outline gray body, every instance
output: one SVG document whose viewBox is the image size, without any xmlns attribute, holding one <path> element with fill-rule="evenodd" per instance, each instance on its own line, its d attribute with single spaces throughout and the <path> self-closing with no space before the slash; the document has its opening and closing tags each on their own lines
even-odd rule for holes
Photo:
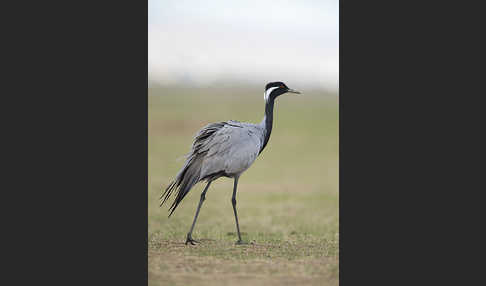
<svg viewBox="0 0 486 286">
<path fill-rule="evenodd" d="M 179 187 L 179 191 L 176 198 L 170 208 L 170 216 L 193 186 L 200 181 L 206 180 L 209 182 L 217 179 L 221 177 L 228 177 L 232 178 L 239 177 L 244 171 L 248 169 L 255 160 L 262 149 L 265 136 L 265 119 L 259 124 L 246 123 L 230 120 L 230 121 L 214 123 L 209 124 L 200 130 L 195 137 L 190 153 L 188 154 L 184 165 L 174 180 L 169 186 L 164 194 L 164 198 L 161 204 L 165 202 L 171 194 L 173 190 Z"/>
<path fill-rule="evenodd" d="M 228 177 L 233 177 L 241 175 L 246 170 L 247 170 L 257 157 L 263 145 L 264 137 L 264 130 L 263 126 L 249 123 L 244 123 L 236 121 L 229 121 L 209 125 L 203 128 L 198 135 L 203 137 L 214 128 L 218 128 L 212 135 L 204 140 L 196 140 L 197 144 L 193 145 L 192 156 L 201 156 L 202 164 L 200 174 L 200 178 L 212 177 L 210 175 L 219 173 Z"/>
</svg>

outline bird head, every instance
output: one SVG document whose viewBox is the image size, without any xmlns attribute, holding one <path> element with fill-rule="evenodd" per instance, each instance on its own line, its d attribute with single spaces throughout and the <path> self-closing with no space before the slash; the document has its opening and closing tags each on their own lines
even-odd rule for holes
<svg viewBox="0 0 486 286">
<path fill-rule="evenodd" d="M 264 96 L 265 101 L 268 101 L 270 99 L 274 99 L 279 96 L 286 93 L 295 94 L 300 94 L 300 92 L 292 89 L 288 88 L 285 83 L 281 82 L 271 82 L 266 85 L 265 89 Z"/>
</svg>

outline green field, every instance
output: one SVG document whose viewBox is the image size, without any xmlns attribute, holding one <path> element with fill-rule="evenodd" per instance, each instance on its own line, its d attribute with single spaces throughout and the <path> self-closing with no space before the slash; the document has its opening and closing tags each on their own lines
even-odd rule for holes
<svg viewBox="0 0 486 286">
<path fill-rule="evenodd" d="M 243 239 L 251 243 L 247 245 L 235 245 L 237 238 L 231 200 L 233 181 L 227 178 L 221 178 L 213 183 L 208 191 L 192 237 L 202 242 L 194 246 L 184 244 L 186 236 L 192 222 L 204 183 L 197 184 L 186 197 L 171 218 L 167 218 L 170 203 L 159 208 L 158 197 L 178 171 L 197 131 L 208 123 L 233 119 L 255 123 L 260 122 L 263 117 L 264 106 L 263 87 L 211 88 L 150 88 L 149 92 L 148 225 L 149 229 L 148 262 L 149 285 L 338 285 L 339 262 L 338 169 L 338 97 L 334 94 L 291 86 L 304 92 L 301 96 L 282 95 L 276 100 L 273 131 L 267 147 L 248 170 L 240 177 L 237 196 L 237 208 Z"/>
</svg>

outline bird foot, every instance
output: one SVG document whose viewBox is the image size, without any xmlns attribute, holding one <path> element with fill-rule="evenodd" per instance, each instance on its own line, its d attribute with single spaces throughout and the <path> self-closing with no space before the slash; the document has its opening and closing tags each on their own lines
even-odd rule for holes
<svg viewBox="0 0 486 286">
<path fill-rule="evenodd" d="M 193 238 L 189 235 L 188 234 L 185 244 L 186 246 L 189 242 L 191 245 L 195 245 L 195 243 L 200 243 L 199 241 L 192 239 Z"/>
<path fill-rule="evenodd" d="M 234 244 L 239 245 L 245 245 L 249 243 L 242 240 L 239 240 Z"/>
</svg>

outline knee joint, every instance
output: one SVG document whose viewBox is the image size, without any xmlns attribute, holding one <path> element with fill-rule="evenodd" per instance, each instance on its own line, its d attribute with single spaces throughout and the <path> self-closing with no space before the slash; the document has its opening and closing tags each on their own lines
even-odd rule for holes
<svg viewBox="0 0 486 286">
<path fill-rule="evenodd" d="M 234 198 L 233 197 L 231 201 L 233 205 L 236 205 L 236 199 Z"/>
</svg>

